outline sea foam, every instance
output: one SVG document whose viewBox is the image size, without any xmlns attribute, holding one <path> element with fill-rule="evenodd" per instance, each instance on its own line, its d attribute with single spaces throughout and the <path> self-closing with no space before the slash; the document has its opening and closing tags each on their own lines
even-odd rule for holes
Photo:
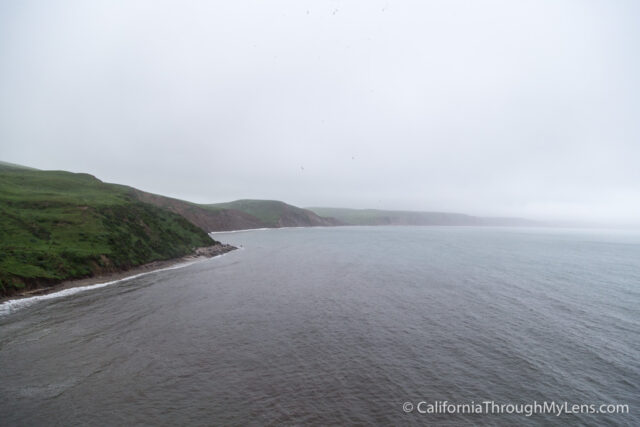
<svg viewBox="0 0 640 427">
<path fill-rule="evenodd" d="M 40 301 L 59 298 L 90 290 L 101 288 L 118 283 L 127 281 L 146 275 L 158 272 L 176 269 L 185 267 L 194 263 L 193 261 L 172 266 L 140 273 L 134 275 L 119 279 L 96 284 L 69 288 L 47 294 L 24 298 L 15 299 L 6 301 L 0 305 L 0 316 L 7 315 L 20 309 L 30 306 Z"/>
</svg>

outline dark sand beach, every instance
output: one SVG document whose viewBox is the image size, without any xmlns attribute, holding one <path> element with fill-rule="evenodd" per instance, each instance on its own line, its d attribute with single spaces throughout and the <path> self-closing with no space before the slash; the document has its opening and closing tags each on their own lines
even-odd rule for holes
<svg viewBox="0 0 640 427">
<path fill-rule="evenodd" d="M 169 267 L 179 264 L 196 260 L 218 256 L 231 251 L 237 249 L 235 246 L 224 244 L 218 244 L 210 246 L 197 248 L 192 254 L 177 258 L 155 261 L 124 270 L 97 275 L 80 279 L 65 281 L 50 286 L 44 285 L 8 296 L 0 298 L 0 303 L 6 301 L 48 294 L 71 288 L 86 286 L 123 279 L 128 277 Z"/>
</svg>

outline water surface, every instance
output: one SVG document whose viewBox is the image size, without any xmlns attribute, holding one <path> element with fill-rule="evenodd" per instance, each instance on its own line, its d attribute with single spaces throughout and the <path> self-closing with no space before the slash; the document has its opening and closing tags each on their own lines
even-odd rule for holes
<svg viewBox="0 0 640 427">
<path fill-rule="evenodd" d="M 312 424 L 563 425 L 640 425 L 640 235 L 622 232 L 460 227 L 345 227 L 269 230 L 215 235 L 216 239 L 243 247 L 222 257 L 59 298 L 40 301 L 0 317 L 0 425 L 121 425 L 125 424 L 202 425 Z M 402 403 L 423 401 L 494 402 L 568 401 L 572 403 L 627 403 L 632 413 L 620 415 L 511 416 L 507 415 L 423 415 L 403 412 Z"/>
</svg>

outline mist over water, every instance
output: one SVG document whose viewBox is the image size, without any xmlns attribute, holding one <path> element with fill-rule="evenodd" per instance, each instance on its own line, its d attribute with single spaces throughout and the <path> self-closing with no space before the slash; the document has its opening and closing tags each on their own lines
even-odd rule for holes
<svg viewBox="0 0 640 427">
<path fill-rule="evenodd" d="M 333 228 L 266 230 L 215 235 L 217 239 L 243 247 L 225 256 L 72 295 L 38 302 L 0 318 L 0 410 L 3 424 L 198 424 L 341 424 L 550 425 L 639 425 L 640 381 L 640 234 L 601 231 L 443 227 L 345 227 Z M 554 401 L 577 403 L 627 403 L 632 410 L 630 414 L 544 416 L 404 414 L 401 404 L 423 400 L 515 402 Z"/>
</svg>

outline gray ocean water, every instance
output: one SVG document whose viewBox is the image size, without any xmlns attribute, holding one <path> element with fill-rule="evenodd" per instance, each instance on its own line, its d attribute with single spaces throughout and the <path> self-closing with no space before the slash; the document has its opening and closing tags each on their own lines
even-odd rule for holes
<svg viewBox="0 0 640 427">
<path fill-rule="evenodd" d="M 218 234 L 217 239 L 243 247 L 225 256 L 67 296 L 8 307 L 0 318 L 0 425 L 410 425 L 640 425 L 640 234 L 618 231 L 451 227 L 347 227 L 343 228 L 287 229 Z M 562 402 L 581 404 L 628 403 L 630 414 L 515 415 L 404 413 L 403 403 L 446 401 L 457 403 L 492 401 L 497 403 Z"/>
</svg>

